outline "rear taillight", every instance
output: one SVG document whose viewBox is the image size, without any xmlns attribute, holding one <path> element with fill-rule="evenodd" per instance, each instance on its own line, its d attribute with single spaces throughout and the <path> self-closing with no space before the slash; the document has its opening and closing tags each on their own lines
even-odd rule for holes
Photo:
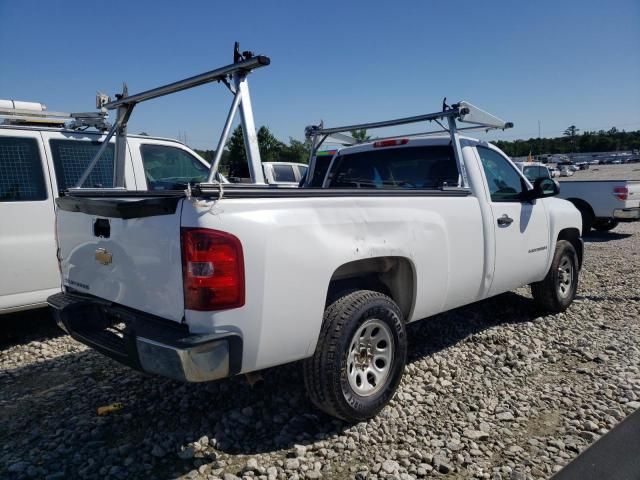
<svg viewBox="0 0 640 480">
<path fill-rule="evenodd" d="M 373 144 L 374 148 L 387 147 L 403 145 L 407 144 L 409 140 L 406 138 L 402 139 L 396 139 L 384 140 L 378 141 Z"/>
<path fill-rule="evenodd" d="M 628 188 L 626 187 L 614 187 L 614 196 L 616 196 L 619 200 L 623 200 L 624 201 L 628 199 Z"/>
<path fill-rule="evenodd" d="M 197 228 L 181 228 L 181 235 L 185 309 L 204 311 L 236 308 L 244 305 L 245 299 L 245 286 L 243 253 L 241 244 L 238 238 L 228 233 L 209 229 Z"/>
</svg>

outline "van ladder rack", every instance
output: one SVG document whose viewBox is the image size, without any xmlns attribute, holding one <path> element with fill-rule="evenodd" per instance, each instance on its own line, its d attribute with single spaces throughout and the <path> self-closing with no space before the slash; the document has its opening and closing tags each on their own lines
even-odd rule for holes
<svg viewBox="0 0 640 480">
<path fill-rule="evenodd" d="M 116 145 L 114 159 L 114 188 L 124 188 L 124 174 L 126 147 L 127 123 L 134 108 L 137 104 L 163 96 L 217 81 L 227 86 L 234 96 L 216 151 L 208 176 L 207 183 L 214 183 L 216 174 L 229 133 L 238 108 L 240 112 L 245 145 L 251 178 L 255 184 L 265 184 L 261 166 L 261 162 L 247 79 L 247 75 L 255 69 L 269 65 L 270 57 L 259 55 L 255 57 L 251 51 L 240 52 L 237 41 L 234 47 L 234 63 L 220 68 L 133 95 L 128 95 L 127 86 L 123 85 L 123 91 L 113 100 L 105 96 L 102 99 L 102 105 L 106 110 L 117 110 L 117 120 L 103 141 L 99 149 L 74 187 L 81 188 L 104 151 L 112 137 L 116 135 Z"/>
<path fill-rule="evenodd" d="M 30 123 L 63 125 L 67 122 L 70 122 L 68 128 L 78 130 L 85 128 L 95 128 L 100 131 L 106 131 L 112 127 L 107 120 L 108 115 L 106 111 L 72 113 L 48 111 L 44 104 L 31 102 L 20 102 L 0 100 L 0 118 L 4 118 L 11 124 Z M 7 108 L 7 104 L 15 105 Z"/>
<path fill-rule="evenodd" d="M 479 130 L 505 129 L 514 127 L 512 122 L 506 122 L 491 114 L 480 109 L 469 103 L 464 101 L 448 106 L 445 98 L 442 111 L 426 114 L 383 121 L 329 128 L 325 128 L 322 124 L 318 126 L 311 125 L 305 128 L 305 137 L 311 140 L 312 149 L 310 153 L 309 170 L 311 177 L 307 178 L 306 184 L 310 186 L 315 168 L 315 156 L 322 145 L 328 138 L 347 137 L 342 133 L 363 129 L 368 130 L 424 122 L 436 122 L 442 129 L 415 134 L 403 135 L 395 135 L 390 137 L 376 138 L 376 141 L 400 136 L 409 137 L 431 135 L 441 133 L 446 133 L 450 135 L 461 177 L 460 186 L 467 186 L 467 181 L 459 138 L 456 133 L 460 131 Z M 474 126 L 458 127 L 456 121 L 472 124 Z M 446 120 L 449 125 L 445 127 L 441 122 Z M 350 145 L 362 143 L 354 140 Z"/>
</svg>

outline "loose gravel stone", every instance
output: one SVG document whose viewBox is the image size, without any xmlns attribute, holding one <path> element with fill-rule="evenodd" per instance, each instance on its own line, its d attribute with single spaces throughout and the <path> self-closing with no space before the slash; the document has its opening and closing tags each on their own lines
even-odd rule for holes
<svg viewBox="0 0 640 480">
<path fill-rule="evenodd" d="M 452 477 L 520 480 L 547 479 L 640 405 L 640 224 L 622 224 L 609 233 L 589 235 L 585 240 L 585 262 L 575 303 L 560 315 L 542 315 L 533 307 L 527 287 L 408 326 L 409 354 L 406 372 L 395 397 L 376 418 L 352 426 L 316 411 L 306 397 L 298 364 L 263 371 L 265 383 L 252 389 L 241 377 L 206 384 L 184 384 L 132 371 L 74 341 L 43 318 L 42 328 L 21 327 L 7 333 L 0 355 L 0 471 L 15 479 L 107 478 L 111 479 L 190 478 L 201 480 L 297 480 L 330 478 L 379 480 Z M 118 402 L 124 408 L 103 417 L 96 414 L 98 407 Z"/>
</svg>

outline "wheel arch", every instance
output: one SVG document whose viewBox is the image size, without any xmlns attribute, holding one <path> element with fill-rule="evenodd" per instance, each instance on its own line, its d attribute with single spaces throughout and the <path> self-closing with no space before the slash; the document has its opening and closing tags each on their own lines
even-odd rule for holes
<svg viewBox="0 0 640 480">
<path fill-rule="evenodd" d="M 582 199 L 578 198 L 567 198 L 567 202 L 568 201 L 575 205 L 574 206 L 580 210 L 580 207 L 586 208 L 592 215 L 595 219 L 595 213 L 592 206 L 586 201 Z"/>
<path fill-rule="evenodd" d="M 557 241 L 564 240 L 569 241 L 572 245 L 576 251 L 578 258 L 578 264 L 579 268 L 582 268 L 584 248 L 582 240 L 580 236 L 580 231 L 576 228 L 565 228 L 558 233 Z"/>
<path fill-rule="evenodd" d="M 389 296 L 398 306 L 403 314 L 405 321 L 410 319 L 415 305 L 416 289 L 416 278 L 415 267 L 412 261 L 406 257 L 394 256 L 383 256 L 351 261 L 340 266 L 332 273 L 327 293 L 325 307 L 329 305 L 346 292 L 363 289 L 376 291 Z"/>
</svg>

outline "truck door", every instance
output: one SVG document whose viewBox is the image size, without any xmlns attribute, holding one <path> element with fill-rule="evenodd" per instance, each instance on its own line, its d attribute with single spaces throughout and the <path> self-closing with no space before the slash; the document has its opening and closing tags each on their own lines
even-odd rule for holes
<svg viewBox="0 0 640 480">
<path fill-rule="evenodd" d="M 539 200 L 532 202 L 522 200 L 522 193 L 528 189 L 526 181 L 509 160 L 497 151 L 487 147 L 478 146 L 477 150 L 485 176 L 487 189 L 486 194 L 491 207 L 495 237 L 495 262 L 493 280 L 488 295 L 495 295 L 544 278 L 550 248 L 547 216 L 543 202 Z"/>
<path fill-rule="evenodd" d="M 44 303 L 49 295 L 56 293 L 60 288 L 60 280 L 56 257 L 56 248 L 54 236 L 54 214 L 53 195 L 39 132 L 24 130 L 5 131 L 0 135 L 0 263 L 2 270 L 0 277 L 0 312 L 22 307 L 33 306 Z"/>
</svg>

